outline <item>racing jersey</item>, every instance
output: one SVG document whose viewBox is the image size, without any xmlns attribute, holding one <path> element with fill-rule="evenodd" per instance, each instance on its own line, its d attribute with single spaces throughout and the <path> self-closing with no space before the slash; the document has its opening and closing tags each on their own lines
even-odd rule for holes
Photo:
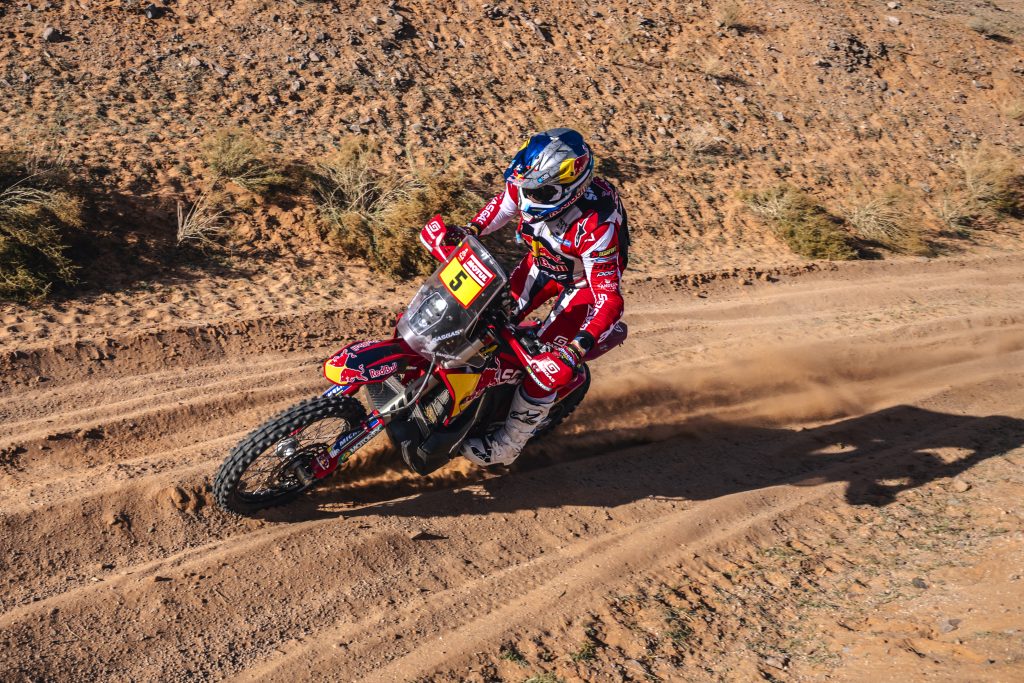
<svg viewBox="0 0 1024 683">
<path fill-rule="evenodd" d="M 592 309 L 580 331 L 597 340 L 617 322 L 623 312 L 623 300 L 620 290 L 620 276 L 626 264 L 625 249 L 628 245 L 619 242 L 628 238 L 621 234 L 625 223 L 625 212 L 615 189 L 603 179 L 595 178 L 582 197 L 561 214 L 552 219 L 527 223 L 520 218 L 517 230 L 520 238 L 531 250 L 533 265 L 548 279 L 556 281 L 564 289 L 592 289 Z M 519 215 L 518 202 L 519 188 L 508 183 L 505 189 L 484 206 L 471 222 L 484 235 L 497 231 Z"/>
</svg>

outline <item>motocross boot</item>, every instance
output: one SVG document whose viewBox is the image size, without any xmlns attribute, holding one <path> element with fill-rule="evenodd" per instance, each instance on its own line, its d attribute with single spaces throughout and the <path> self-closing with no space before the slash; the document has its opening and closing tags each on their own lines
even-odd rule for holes
<svg viewBox="0 0 1024 683">
<path fill-rule="evenodd" d="M 529 400 L 519 388 L 516 392 L 511 404 L 509 414 L 504 425 L 488 437 L 466 439 L 461 448 L 462 455 L 475 464 L 486 467 L 493 465 L 508 465 L 515 461 L 530 438 L 547 417 L 554 402 L 554 396 L 551 401 L 539 404 Z"/>
</svg>

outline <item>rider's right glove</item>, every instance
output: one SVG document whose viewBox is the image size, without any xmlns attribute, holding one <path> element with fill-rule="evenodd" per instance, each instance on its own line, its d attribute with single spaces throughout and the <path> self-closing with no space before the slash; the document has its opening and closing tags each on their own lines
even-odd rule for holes
<svg viewBox="0 0 1024 683">
<path fill-rule="evenodd" d="M 552 391 L 570 382 L 577 370 L 581 357 L 572 345 L 560 346 L 556 351 L 543 353 L 533 357 L 529 365 L 530 374 L 534 382 L 545 391 Z"/>
</svg>

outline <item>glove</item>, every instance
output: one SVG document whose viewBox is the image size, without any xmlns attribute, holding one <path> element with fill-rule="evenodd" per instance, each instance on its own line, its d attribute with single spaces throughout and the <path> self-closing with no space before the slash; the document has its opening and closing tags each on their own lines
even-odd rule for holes
<svg viewBox="0 0 1024 683">
<path fill-rule="evenodd" d="M 555 351 L 543 353 L 533 357 L 529 365 L 530 374 L 533 380 L 538 386 L 546 391 L 552 391 L 568 383 L 574 376 L 581 359 L 581 355 L 574 345 L 561 346 Z"/>
<path fill-rule="evenodd" d="M 468 235 L 478 235 L 480 231 L 479 227 L 471 223 L 464 226 L 449 226 L 445 235 L 443 243 L 448 246 L 455 246 L 462 242 Z"/>
</svg>

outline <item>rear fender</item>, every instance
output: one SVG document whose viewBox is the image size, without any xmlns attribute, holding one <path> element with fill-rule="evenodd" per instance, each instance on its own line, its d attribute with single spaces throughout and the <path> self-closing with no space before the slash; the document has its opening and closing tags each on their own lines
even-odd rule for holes
<svg viewBox="0 0 1024 683">
<path fill-rule="evenodd" d="M 628 335 L 628 326 L 622 322 L 618 322 L 605 333 L 601 336 L 587 354 L 585 355 L 584 360 L 589 362 L 603 355 L 614 348 L 624 343 Z"/>
<path fill-rule="evenodd" d="M 572 380 L 567 384 L 556 391 L 556 401 L 561 401 L 570 395 L 574 391 L 585 383 L 589 375 L 589 369 L 585 363 L 580 366 L 580 372 L 577 372 Z"/>
<path fill-rule="evenodd" d="M 417 353 L 411 350 L 403 340 L 396 338 L 387 340 L 358 342 L 345 347 L 334 354 L 324 363 L 323 370 L 324 377 L 333 384 L 347 388 L 356 388 L 365 384 L 381 382 L 393 375 L 403 372 L 409 364 L 421 358 Z"/>
</svg>

